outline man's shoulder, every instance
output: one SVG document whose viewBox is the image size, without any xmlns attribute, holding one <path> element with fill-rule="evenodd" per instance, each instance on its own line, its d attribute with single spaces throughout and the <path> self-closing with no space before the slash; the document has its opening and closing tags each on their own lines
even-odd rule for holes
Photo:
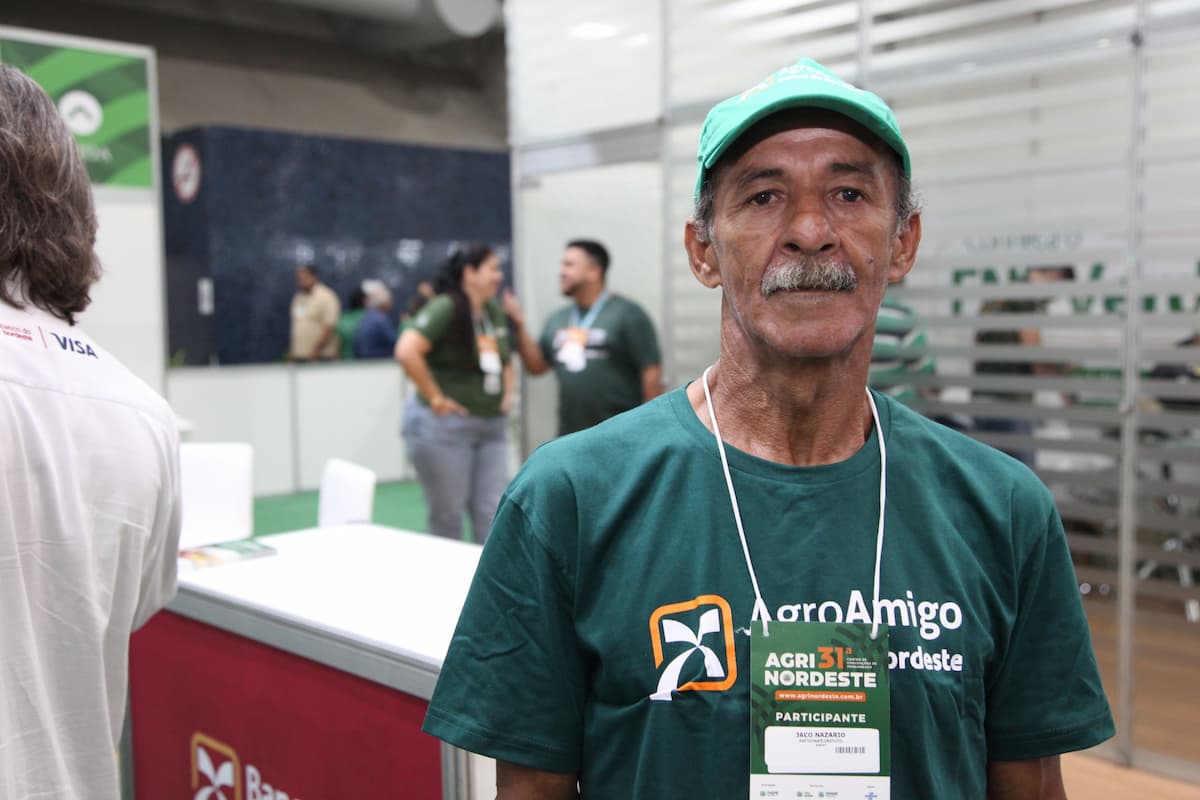
<svg viewBox="0 0 1200 800">
<path fill-rule="evenodd" d="M 622 294 L 615 293 L 611 293 L 608 302 L 609 306 L 615 311 L 627 316 L 648 316 L 647 312 L 638 302 Z"/>
<path fill-rule="evenodd" d="M 326 284 L 321 283 L 315 286 L 312 291 L 315 299 L 323 303 L 336 303 L 340 305 L 340 301 L 335 291 Z"/>
<path fill-rule="evenodd" d="M 888 405 L 892 429 L 886 440 L 888 447 L 897 449 L 899 453 L 924 453 L 932 466 L 939 469 L 944 478 L 956 470 L 975 476 L 980 485 L 987 486 L 993 492 L 1007 492 L 1009 496 L 1018 495 L 1026 499 L 1038 498 L 1048 504 L 1053 502 L 1048 489 L 1030 468 L 1016 459 L 955 429 L 926 417 L 897 400 L 886 395 L 881 397 Z"/>
<path fill-rule="evenodd" d="M 573 304 L 566 304 L 552 311 L 546 319 L 545 328 L 549 330 L 556 330 L 560 328 L 568 327 Z"/>
<path fill-rule="evenodd" d="M 163 426 L 175 429 L 175 417 L 165 399 L 77 325 L 71 325 L 37 308 L 18 309 L 0 302 L 0 382 L 19 390 L 60 394 L 74 404 L 99 403 L 134 408 Z"/>
</svg>

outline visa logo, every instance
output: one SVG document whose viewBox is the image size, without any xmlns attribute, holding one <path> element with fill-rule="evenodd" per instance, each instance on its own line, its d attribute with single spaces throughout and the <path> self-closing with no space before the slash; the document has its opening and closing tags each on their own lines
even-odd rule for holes
<svg viewBox="0 0 1200 800">
<path fill-rule="evenodd" d="M 90 344 L 77 339 L 60 336 L 56 333 L 51 332 L 52 336 L 59 345 L 62 350 L 85 356 L 89 356 L 98 359 L 98 356 Z"/>
</svg>

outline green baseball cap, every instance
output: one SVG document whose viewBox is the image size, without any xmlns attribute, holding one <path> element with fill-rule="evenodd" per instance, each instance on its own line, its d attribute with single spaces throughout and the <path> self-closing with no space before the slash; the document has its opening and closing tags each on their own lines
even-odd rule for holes
<svg viewBox="0 0 1200 800">
<path fill-rule="evenodd" d="M 827 109 L 848 117 L 878 136 L 900 156 L 904 175 L 911 175 L 910 157 L 898 124 L 890 107 L 877 95 L 853 86 L 816 61 L 806 58 L 778 70 L 752 87 L 714 106 L 707 115 L 701 135 L 698 156 L 699 167 L 693 199 L 698 200 L 701 188 L 709 170 L 729 147 L 755 123 L 781 110 L 806 107 Z"/>
</svg>

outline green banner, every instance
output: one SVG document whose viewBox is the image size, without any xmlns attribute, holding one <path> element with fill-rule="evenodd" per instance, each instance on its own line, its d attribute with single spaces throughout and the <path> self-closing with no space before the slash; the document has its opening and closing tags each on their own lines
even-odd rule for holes
<svg viewBox="0 0 1200 800">
<path fill-rule="evenodd" d="M 147 63 L 144 57 L 60 46 L 0 37 L 0 61 L 21 69 L 41 85 L 58 106 L 61 115 L 77 139 L 94 185 L 152 188 L 152 155 Z"/>
</svg>

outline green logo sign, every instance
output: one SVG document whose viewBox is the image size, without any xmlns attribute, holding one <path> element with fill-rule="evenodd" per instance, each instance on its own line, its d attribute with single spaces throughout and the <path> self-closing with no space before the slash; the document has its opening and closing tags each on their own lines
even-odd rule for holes
<svg viewBox="0 0 1200 800">
<path fill-rule="evenodd" d="M 19 68 L 40 84 L 56 103 L 64 120 L 77 139 L 93 183 L 98 185 L 152 188 L 152 171 L 147 64 L 144 58 L 123 54 L 64 47 L 28 41 L 0 38 L 0 61 Z"/>
</svg>

